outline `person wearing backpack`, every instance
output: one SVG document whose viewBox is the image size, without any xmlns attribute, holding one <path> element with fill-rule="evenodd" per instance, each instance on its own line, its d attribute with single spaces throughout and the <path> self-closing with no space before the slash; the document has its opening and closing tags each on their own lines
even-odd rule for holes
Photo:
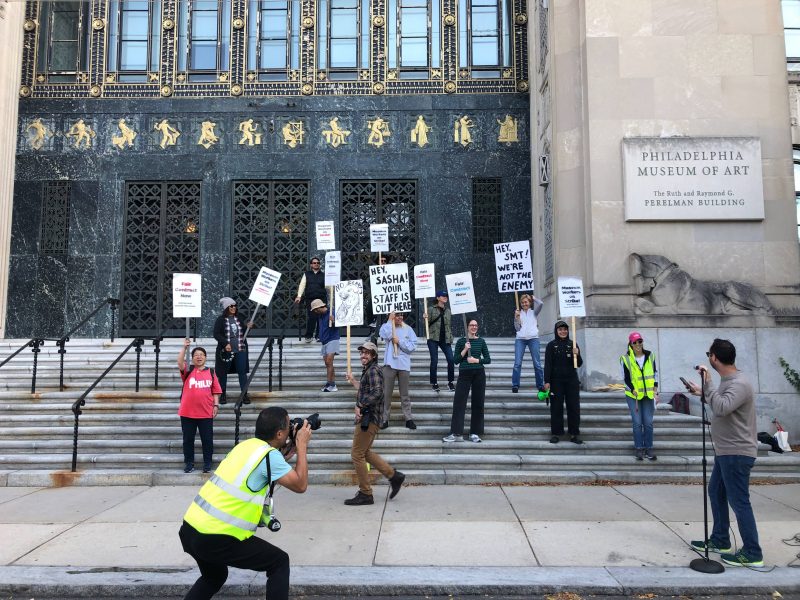
<svg viewBox="0 0 800 600">
<path fill-rule="evenodd" d="M 194 446 L 196 433 L 199 428 L 203 452 L 203 473 L 210 473 L 213 454 L 213 420 L 219 409 L 219 402 L 222 389 L 213 368 L 206 367 L 207 352 L 203 347 L 195 347 L 191 353 L 191 364 L 187 366 L 185 360 L 185 354 L 191 342 L 187 337 L 177 360 L 183 384 L 178 413 L 180 417 L 183 435 L 184 473 L 191 473 L 194 469 Z"/>
<path fill-rule="evenodd" d="M 635 457 L 637 461 L 642 461 L 645 457 L 651 461 L 658 460 L 653 450 L 653 420 L 656 404 L 658 400 L 658 373 L 655 353 L 644 349 L 644 341 L 640 333 L 632 332 L 629 336 L 629 340 L 626 354 L 622 355 L 619 359 L 622 377 L 625 387 L 626 400 L 631 414 L 635 449 Z"/>
</svg>

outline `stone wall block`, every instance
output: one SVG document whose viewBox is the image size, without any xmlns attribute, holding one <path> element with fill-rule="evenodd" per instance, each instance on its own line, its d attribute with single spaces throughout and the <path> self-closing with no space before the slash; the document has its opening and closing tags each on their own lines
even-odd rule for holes
<svg viewBox="0 0 800 600">
<path fill-rule="evenodd" d="M 717 0 L 652 0 L 653 32 L 655 36 L 682 36 L 694 34 L 712 34 L 718 31 Z"/>
<path fill-rule="evenodd" d="M 759 0 L 717 0 L 718 8 L 719 29 L 720 33 L 772 33 L 782 28 L 781 3 Z"/>
<path fill-rule="evenodd" d="M 687 46 L 684 37 L 670 36 L 652 36 L 648 37 L 631 37 L 619 39 L 619 72 L 621 77 L 651 77 L 655 75 L 663 77 L 685 77 L 688 63 Z"/>
<path fill-rule="evenodd" d="M 653 5 L 652 0 L 591 0 L 584 3 L 585 9 L 586 37 L 617 36 L 621 37 L 632 36 L 650 36 L 653 32 Z"/>
<path fill-rule="evenodd" d="M 753 39 L 752 35 L 736 34 L 727 35 L 696 35 L 687 37 L 688 71 L 689 76 L 752 75 L 754 70 L 753 55 Z"/>
</svg>

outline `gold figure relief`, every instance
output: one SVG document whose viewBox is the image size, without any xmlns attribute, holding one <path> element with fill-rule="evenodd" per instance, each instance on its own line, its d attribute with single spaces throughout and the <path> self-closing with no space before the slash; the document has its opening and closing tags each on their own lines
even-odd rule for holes
<svg viewBox="0 0 800 600">
<path fill-rule="evenodd" d="M 261 145 L 262 141 L 262 133 L 260 130 L 260 126 L 251 118 L 240 123 L 238 127 L 239 131 L 243 134 L 238 143 L 240 145 L 245 145 L 250 146 Z"/>
<path fill-rule="evenodd" d="M 138 133 L 126 124 L 126 119 L 122 118 L 118 121 L 117 125 L 120 131 L 120 136 L 112 136 L 112 144 L 121 150 L 126 147 L 133 147 L 135 138 L 137 137 Z"/>
<path fill-rule="evenodd" d="M 465 148 L 473 142 L 470 129 L 471 130 L 475 125 L 474 121 L 468 116 L 464 115 L 457 120 L 454 125 L 454 143 L 460 144 Z"/>
<path fill-rule="evenodd" d="M 497 141 L 501 143 L 505 143 L 510 144 L 519 142 L 518 133 L 518 125 L 516 120 L 510 115 L 506 115 L 504 120 L 495 119 L 500 126 Z"/>
<path fill-rule="evenodd" d="M 284 144 L 289 146 L 291 148 L 295 148 L 300 145 L 303 145 L 305 132 L 304 129 L 304 125 L 302 121 L 289 121 L 281 128 Z"/>
<path fill-rule="evenodd" d="M 428 135 L 430 128 L 425 121 L 424 116 L 420 115 L 417 119 L 415 126 L 411 131 L 410 136 L 412 144 L 416 144 L 421 148 L 429 144 Z"/>
<path fill-rule="evenodd" d="M 52 136 L 52 134 L 42 122 L 40 118 L 33 120 L 27 127 L 25 131 L 32 132 L 28 139 L 29 147 L 35 150 L 40 150 Z"/>
<path fill-rule="evenodd" d="M 154 126 L 154 130 L 161 132 L 162 138 L 159 144 L 162 149 L 166 149 L 167 146 L 175 146 L 178 138 L 181 134 L 181 132 L 170 124 L 167 119 L 164 119 Z"/>
<path fill-rule="evenodd" d="M 351 135 L 351 130 L 342 129 L 338 122 L 340 117 L 335 117 L 329 121 L 330 130 L 323 130 L 322 133 L 326 141 L 331 147 L 336 148 L 342 145 L 347 145 L 347 138 Z"/>
<path fill-rule="evenodd" d="M 382 147 L 385 143 L 385 139 L 391 135 L 388 122 L 379 117 L 375 119 L 367 121 L 370 132 L 367 142 L 368 144 L 378 148 Z"/>
<path fill-rule="evenodd" d="M 85 123 L 82 118 L 73 124 L 65 135 L 74 140 L 74 148 L 80 149 L 82 143 L 86 149 L 92 148 L 92 140 L 97 136 L 89 125 Z"/>
<path fill-rule="evenodd" d="M 201 132 L 197 144 L 207 149 L 209 149 L 220 141 L 215 131 L 216 123 L 209 121 L 205 121 L 201 123 Z"/>
</svg>

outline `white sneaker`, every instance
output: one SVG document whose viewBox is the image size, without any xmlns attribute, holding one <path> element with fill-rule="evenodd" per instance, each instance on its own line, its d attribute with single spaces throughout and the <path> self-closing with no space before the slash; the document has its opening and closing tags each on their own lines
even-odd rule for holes
<svg viewBox="0 0 800 600">
<path fill-rule="evenodd" d="M 471 434 L 470 437 L 470 441 L 474 443 L 481 443 L 482 441 L 482 439 L 476 434 Z"/>
<path fill-rule="evenodd" d="M 451 433 L 446 436 L 442 438 L 442 441 L 447 443 L 456 442 L 462 442 L 463 440 L 463 436 L 456 436 L 455 434 Z"/>
<path fill-rule="evenodd" d="M 305 338 L 304 340 L 305 344 L 306 342 L 307 344 L 312 342 L 313 341 L 312 338 Z"/>
<path fill-rule="evenodd" d="M 330 384 L 325 386 L 320 390 L 323 392 L 336 392 L 338 391 L 338 387 L 334 384 Z"/>
</svg>

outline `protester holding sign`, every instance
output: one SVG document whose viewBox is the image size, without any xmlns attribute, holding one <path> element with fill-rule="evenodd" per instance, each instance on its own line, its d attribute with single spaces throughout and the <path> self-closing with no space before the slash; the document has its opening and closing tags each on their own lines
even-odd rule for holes
<svg viewBox="0 0 800 600">
<path fill-rule="evenodd" d="M 313 300 L 310 307 L 318 321 L 319 340 L 321 344 L 321 354 L 326 367 L 327 377 L 325 386 L 320 390 L 323 392 L 337 392 L 338 388 L 335 381 L 334 358 L 339 353 L 340 341 L 340 334 L 338 328 L 334 327 L 334 320 L 335 316 L 329 311 L 325 303 L 321 300 Z"/>
<path fill-rule="evenodd" d="M 318 320 L 309 306 L 315 300 L 321 300 L 326 303 L 328 302 L 324 271 L 321 270 L 321 265 L 319 257 L 314 256 L 310 262 L 310 269 L 304 273 L 298 285 L 298 289 L 294 303 L 299 304 L 304 298 L 308 307 L 305 337 L 305 342 L 310 343 L 315 335 L 315 331 Z"/>
<path fill-rule="evenodd" d="M 192 350 L 191 357 L 192 364 L 187 367 L 185 360 L 186 351 L 191 343 L 190 339 L 185 339 L 177 361 L 183 383 L 178 413 L 180 417 L 183 436 L 184 473 L 194 472 L 194 449 L 196 432 L 199 428 L 203 452 L 203 473 L 210 473 L 213 456 L 213 418 L 217 415 L 219 408 L 219 401 L 222 389 L 213 369 L 206 368 L 206 350 L 199 346 Z"/>
<path fill-rule="evenodd" d="M 411 364 L 411 354 L 416 348 L 417 336 L 413 329 L 404 323 L 404 313 L 391 312 L 387 321 L 380 329 L 379 334 L 386 343 L 386 348 L 383 366 L 384 388 L 384 404 L 382 430 L 388 427 L 395 378 L 399 383 L 400 400 L 406 427 L 413 430 L 417 428 L 412 415 L 409 393 L 409 383 Z M 394 351 L 394 345 L 398 350 L 396 357 Z"/>
<path fill-rule="evenodd" d="M 482 441 L 481 437 L 484 433 L 484 404 L 486 379 L 484 365 L 492 363 L 485 339 L 478 337 L 478 321 L 474 318 L 468 322 L 468 334 L 466 338 L 461 338 L 456 342 L 455 357 L 455 362 L 459 364 L 459 374 L 454 397 L 450 433 L 442 439 L 446 443 L 463 441 L 463 430 L 467 399 L 471 391 L 470 441 L 477 444 Z"/>
<path fill-rule="evenodd" d="M 533 360 L 537 390 L 542 391 L 544 385 L 543 372 L 541 361 L 537 317 L 543 306 L 543 302 L 534 296 L 523 294 L 520 298 L 520 308 L 514 312 L 514 327 L 516 331 L 515 346 L 515 355 L 512 373 L 512 392 L 517 393 L 520 386 L 522 362 L 527 348 L 530 352 Z"/>
<path fill-rule="evenodd" d="M 573 342 L 569 337 L 569 327 L 565 321 L 559 319 L 554 326 L 555 338 L 547 344 L 545 355 L 544 375 L 545 389 L 550 391 L 551 436 L 550 443 L 559 443 L 559 436 L 564 434 L 564 419 L 563 415 L 565 402 L 567 409 L 568 430 L 570 441 L 576 444 L 582 444 L 580 437 L 580 383 L 573 359 Z M 576 343 L 574 349 L 578 368 L 582 365 L 583 361 Z"/>
<path fill-rule="evenodd" d="M 219 301 L 223 309 L 222 315 L 217 318 L 213 331 L 213 335 L 217 342 L 217 346 L 215 354 L 215 363 L 216 373 L 223 392 L 219 404 L 227 404 L 226 394 L 228 374 L 234 372 L 238 374 L 240 389 L 245 390 L 249 369 L 248 348 L 243 317 L 239 315 L 235 301 L 229 297 L 223 297 Z M 251 400 L 245 395 L 244 403 L 249 404 Z M 252 328 L 253 322 L 247 322 L 247 329 Z"/>
<path fill-rule="evenodd" d="M 438 352 L 440 348 L 447 359 L 448 378 L 448 387 L 450 391 L 455 391 L 454 363 L 452 347 L 451 312 L 447 305 L 448 299 L 448 294 L 446 290 L 441 290 L 435 293 L 437 302 L 428 312 L 423 314 L 423 318 L 428 321 L 428 331 L 427 344 L 430 355 L 430 383 L 434 391 L 439 392 L 438 377 Z"/>
</svg>

